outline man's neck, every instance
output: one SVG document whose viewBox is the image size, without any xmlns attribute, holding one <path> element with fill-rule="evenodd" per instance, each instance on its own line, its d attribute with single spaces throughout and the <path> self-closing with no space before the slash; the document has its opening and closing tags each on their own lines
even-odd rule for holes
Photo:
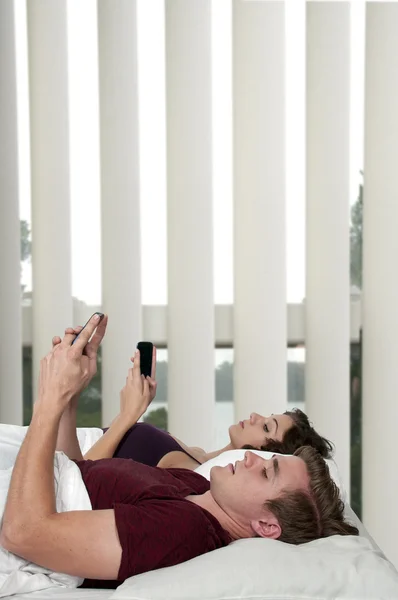
<svg viewBox="0 0 398 600">
<path fill-rule="evenodd" d="M 225 512 L 215 501 L 210 491 L 209 491 L 201 495 L 196 495 L 188 496 L 187 499 L 197 505 L 211 513 L 219 522 L 222 527 L 230 534 L 233 540 L 254 537 L 254 533 L 250 525 L 245 526 L 239 523 Z"/>
</svg>

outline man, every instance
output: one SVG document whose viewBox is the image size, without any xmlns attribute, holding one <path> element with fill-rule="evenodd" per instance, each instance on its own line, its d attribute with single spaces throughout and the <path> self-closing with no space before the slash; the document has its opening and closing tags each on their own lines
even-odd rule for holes
<svg viewBox="0 0 398 600">
<path fill-rule="evenodd" d="M 331 479 L 323 459 L 311 448 L 302 448 L 293 456 L 278 456 L 266 461 L 249 451 L 237 464 L 212 468 L 210 484 L 200 475 L 184 469 L 160 469 L 140 464 L 128 459 L 107 459 L 83 462 L 77 440 L 73 404 L 95 374 L 98 348 L 105 334 L 108 319 L 94 315 L 83 331 L 68 329 L 62 341 L 41 361 L 38 397 L 30 426 L 15 463 L 4 514 L 0 542 L 5 549 L 49 569 L 85 578 L 85 584 L 101 587 L 114 587 L 133 574 L 176 564 L 208 551 L 227 545 L 231 540 L 260 536 L 296 543 L 334 534 L 357 534 L 357 529 L 344 522 L 338 491 Z M 56 513 L 53 477 L 53 462 L 55 449 L 62 450 L 78 464 L 94 510 Z M 141 376 L 139 354 L 137 354 L 124 389 L 141 412 L 148 403 L 150 398 L 149 382 Z"/>
</svg>

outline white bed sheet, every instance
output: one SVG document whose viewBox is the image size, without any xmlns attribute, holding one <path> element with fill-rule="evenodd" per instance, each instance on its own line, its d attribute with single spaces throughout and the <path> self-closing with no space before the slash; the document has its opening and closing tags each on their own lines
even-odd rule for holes
<svg viewBox="0 0 398 600">
<path fill-rule="evenodd" d="M 103 589 L 55 588 L 53 587 L 48 589 L 36 592 L 25 594 L 21 594 L 13 595 L 9 600 L 48 600 L 52 599 L 57 600 L 109 600 L 114 592 L 113 589 Z"/>
</svg>

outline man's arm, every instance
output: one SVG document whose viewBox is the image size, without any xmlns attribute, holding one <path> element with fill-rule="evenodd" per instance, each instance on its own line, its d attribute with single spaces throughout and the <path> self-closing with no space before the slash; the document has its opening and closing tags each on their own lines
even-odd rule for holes
<svg viewBox="0 0 398 600">
<path fill-rule="evenodd" d="M 79 397 L 75 396 L 69 403 L 62 415 L 59 426 L 56 446 L 56 450 L 63 451 L 71 460 L 82 460 L 83 458 L 77 438 L 76 427 L 76 416 Z M 74 328 L 69 327 L 64 330 L 66 335 L 76 336 L 83 330 L 83 326 L 79 326 Z M 52 345 L 53 351 L 62 341 L 59 336 L 55 336 L 52 340 Z"/>
<path fill-rule="evenodd" d="M 83 458 L 77 436 L 76 425 L 76 419 L 78 398 L 72 400 L 70 404 L 66 408 L 63 413 L 60 420 L 56 444 L 56 451 L 62 451 L 72 460 L 83 460 Z"/>
<path fill-rule="evenodd" d="M 95 374 L 98 347 L 105 333 L 107 321 L 106 316 L 99 325 L 99 315 L 95 314 L 73 347 L 74 333 L 65 334 L 63 341 L 40 362 L 39 392 L 38 400 L 34 406 L 31 424 L 18 454 L 12 474 L 0 534 L 0 544 L 6 549 L 31 561 L 53 570 L 57 570 L 77 576 L 113 579 L 117 577 L 121 556 L 121 549 L 115 525 L 114 511 L 82 511 L 56 514 L 53 463 L 57 437 L 61 417 L 73 398 L 78 396 Z"/>
<path fill-rule="evenodd" d="M 58 430 L 63 409 L 49 409 L 50 402 L 42 409 L 40 402 L 35 405 L 32 421 L 16 460 L 11 479 L 0 536 L 0 543 L 2 547 L 30 561 L 50 569 L 81 577 L 113 580 L 117 578 L 121 557 L 121 548 L 115 524 L 114 510 L 94 511 L 80 511 L 56 514 L 53 462 Z"/>
</svg>

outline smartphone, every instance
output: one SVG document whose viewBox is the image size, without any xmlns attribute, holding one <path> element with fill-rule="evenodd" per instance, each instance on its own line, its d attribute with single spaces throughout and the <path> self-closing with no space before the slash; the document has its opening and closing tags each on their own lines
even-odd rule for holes
<svg viewBox="0 0 398 600">
<path fill-rule="evenodd" d="M 77 340 L 87 325 L 94 315 L 99 315 L 100 317 L 98 324 L 101 322 L 104 317 L 104 314 L 100 312 L 95 312 L 97 313 L 93 313 L 83 327 L 83 328 L 73 341 L 72 344 L 73 345 Z"/>
<path fill-rule="evenodd" d="M 144 377 L 151 376 L 152 370 L 153 347 L 153 343 L 149 342 L 142 341 L 137 344 L 137 348 L 140 353 L 140 367 L 141 373 Z"/>
</svg>

